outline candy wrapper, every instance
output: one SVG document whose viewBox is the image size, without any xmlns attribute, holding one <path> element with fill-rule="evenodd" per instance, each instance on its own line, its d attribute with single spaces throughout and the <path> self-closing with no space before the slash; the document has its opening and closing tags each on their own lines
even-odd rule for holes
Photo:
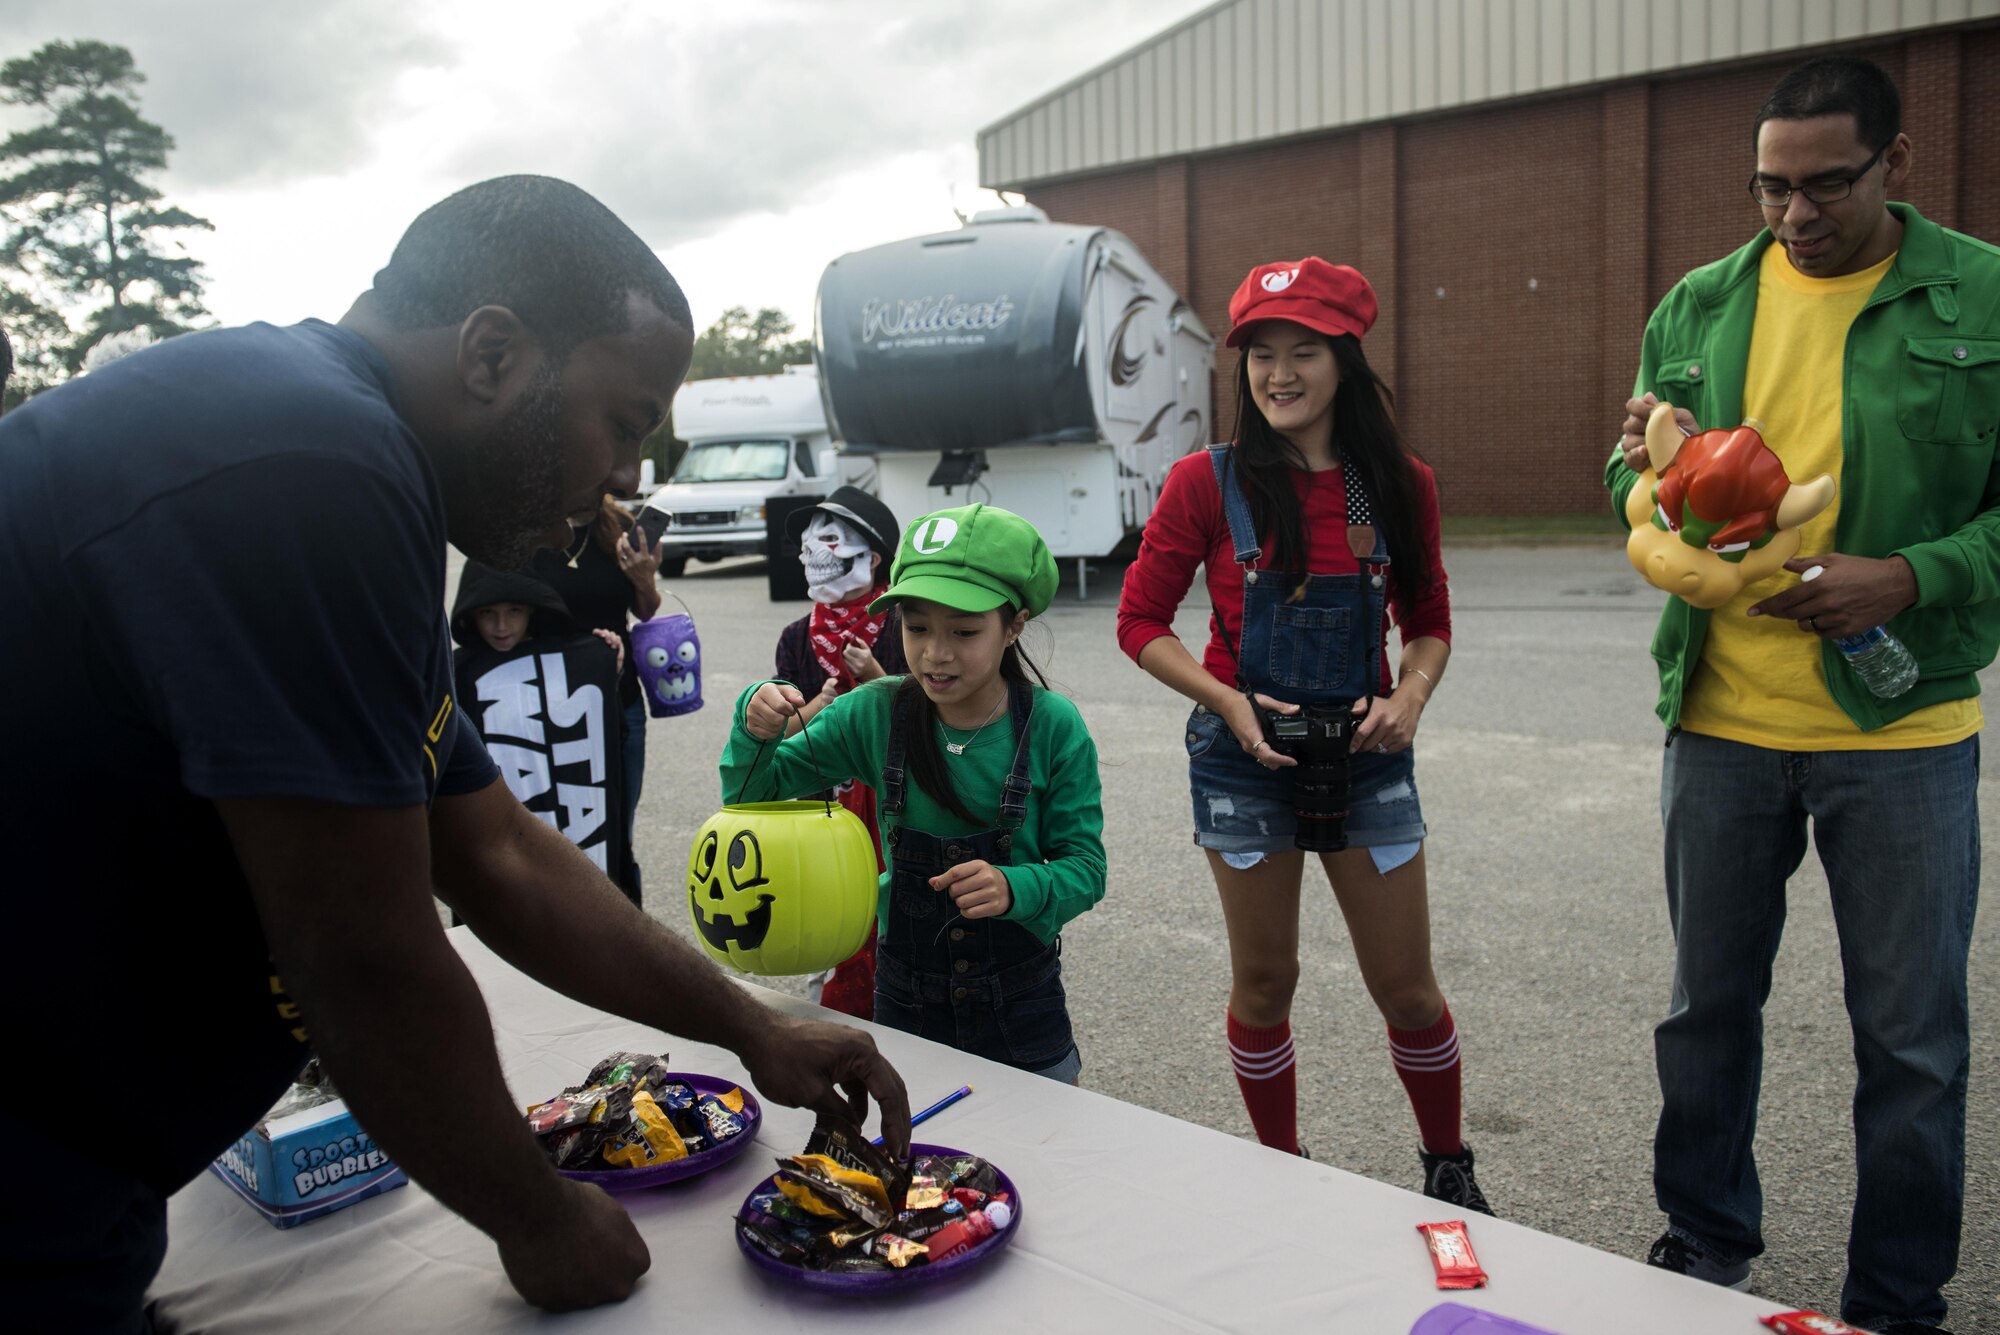
<svg viewBox="0 0 2000 1335">
<path fill-rule="evenodd" d="M 688 1158 L 744 1133 L 748 1126 L 743 1091 L 734 1088 L 721 1095 L 700 1095 L 684 1081 L 671 1079 L 664 1056 L 619 1051 L 596 1063 L 582 1081 L 549 1100 L 526 1109 L 528 1124 L 557 1168 L 573 1171 L 600 1171 L 619 1168 L 647 1168 Z"/>
<path fill-rule="evenodd" d="M 992 1166 L 973 1156 L 926 1157 L 913 1164 L 895 1162 L 849 1123 L 824 1121 L 814 1129 L 804 1153 L 777 1161 L 777 1174 L 747 1200 L 736 1222 L 746 1246 L 789 1265 L 830 1274 L 861 1274 L 915 1269 L 968 1250 L 1012 1225 L 1011 1205 Z M 727 1098 L 716 1100 L 729 1113 Z"/>
<path fill-rule="evenodd" d="M 882 1148 L 874 1144 L 852 1123 L 822 1118 L 816 1125 L 806 1145 L 805 1154 L 823 1156 L 846 1168 L 873 1176 L 882 1186 L 893 1213 L 903 1211 L 912 1173 L 912 1165 L 893 1161 Z"/>
<path fill-rule="evenodd" d="M 723 1096 L 701 1095 L 694 1101 L 694 1111 L 701 1121 L 708 1139 L 717 1143 L 734 1137 L 742 1132 L 745 1125 L 741 1090 L 733 1090 Z"/>
<path fill-rule="evenodd" d="M 667 1081 L 668 1073 L 663 1056 L 620 1052 L 607 1057 L 594 1066 L 584 1080 L 583 1087 L 616 1084 L 631 1084 L 635 1090 L 656 1090 Z"/>
<path fill-rule="evenodd" d="M 1416 1227 L 1424 1237 L 1434 1263 L 1438 1289 L 1461 1290 L 1483 1287 L 1488 1283 L 1488 1277 L 1481 1267 L 1471 1246 L 1464 1221 L 1420 1224 Z"/>
<path fill-rule="evenodd" d="M 1765 1315 L 1759 1319 L 1761 1323 L 1782 1335 L 1867 1335 L 1863 1331 L 1837 1318 L 1806 1310 Z"/>
<path fill-rule="evenodd" d="M 857 1221 L 873 1229 L 885 1228 L 896 1215 L 882 1181 L 874 1175 L 843 1167 L 825 1155 L 799 1155 L 780 1163 L 777 1179 L 781 1192 L 796 1205 L 810 1213 L 831 1219 Z"/>
<path fill-rule="evenodd" d="M 627 1085 L 581 1089 L 527 1109 L 529 1129 L 541 1139 L 545 1150 L 557 1168 L 581 1169 L 592 1165 L 606 1141 L 625 1132 L 632 1124 L 633 1091 Z"/>
<path fill-rule="evenodd" d="M 318 1058 L 314 1056 L 307 1064 L 288 1091 L 279 1101 L 257 1124 L 260 1129 L 267 1128 L 270 1123 L 295 1114 L 322 1106 L 341 1098 L 330 1077 L 325 1074 Z"/>
<path fill-rule="evenodd" d="M 685 1141 L 651 1093 L 641 1090 L 632 1096 L 632 1112 L 638 1134 L 623 1132 L 606 1139 L 601 1151 L 603 1161 L 614 1167 L 644 1167 L 685 1158 L 689 1152 Z"/>
</svg>

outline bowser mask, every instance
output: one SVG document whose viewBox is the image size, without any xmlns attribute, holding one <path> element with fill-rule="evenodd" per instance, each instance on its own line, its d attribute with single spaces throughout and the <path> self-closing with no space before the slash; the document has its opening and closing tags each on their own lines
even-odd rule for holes
<svg viewBox="0 0 2000 1335">
<path fill-rule="evenodd" d="M 1824 511 L 1834 500 L 1836 483 L 1825 474 L 1806 483 L 1792 484 L 1780 460 L 1751 424 L 1684 437 L 1674 420 L 1672 405 L 1662 402 L 1649 415 L 1645 437 L 1649 464 L 1627 497 L 1628 558 L 1649 583 L 1699 609 L 1715 609 L 1728 603 L 1747 587 L 1778 570 L 1800 550 L 1800 526 Z"/>
<path fill-rule="evenodd" d="M 815 511 L 803 532 L 800 558 L 805 570 L 809 595 L 816 603 L 831 606 L 846 602 L 874 587 L 875 576 L 870 547 L 863 533 L 848 521 L 822 511 Z"/>
</svg>

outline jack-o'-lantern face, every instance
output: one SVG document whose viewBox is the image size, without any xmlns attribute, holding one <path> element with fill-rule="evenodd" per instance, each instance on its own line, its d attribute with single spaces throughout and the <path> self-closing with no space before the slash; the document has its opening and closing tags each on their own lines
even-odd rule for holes
<svg viewBox="0 0 2000 1335">
<path fill-rule="evenodd" d="M 736 804 L 715 813 L 697 832 L 686 863 L 690 912 L 702 950 L 718 964 L 744 972 L 770 976 L 799 975 L 833 967 L 861 948 L 875 924 L 880 870 L 871 833 L 852 812 L 827 800 Z"/>
<path fill-rule="evenodd" d="M 765 873 L 763 851 L 754 832 L 744 828 L 731 834 L 724 857 L 720 832 L 712 830 L 703 835 L 693 859 L 689 887 L 692 917 L 701 936 L 720 952 L 733 945 L 745 951 L 760 950 L 770 930 L 774 895 L 761 889 L 771 884 Z"/>
</svg>

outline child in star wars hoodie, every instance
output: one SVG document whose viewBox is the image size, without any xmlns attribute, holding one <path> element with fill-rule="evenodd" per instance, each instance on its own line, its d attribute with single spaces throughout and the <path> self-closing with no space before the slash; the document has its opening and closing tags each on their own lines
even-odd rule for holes
<svg viewBox="0 0 2000 1335">
<path fill-rule="evenodd" d="M 454 688 L 458 706 L 486 742 L 512 792 L 524 805 L 582 847 L 637 903 L 630 831 L 625 828 L 622 766 L 608 762 L 621 754 L 623 719 L 617 696 L 624 646 L 610 631 L 579 629 L 556 590 L 529 574 L 501 571 L 469 560 L 463 570 L 449 625 L 455 642 Z"/>
</svg>

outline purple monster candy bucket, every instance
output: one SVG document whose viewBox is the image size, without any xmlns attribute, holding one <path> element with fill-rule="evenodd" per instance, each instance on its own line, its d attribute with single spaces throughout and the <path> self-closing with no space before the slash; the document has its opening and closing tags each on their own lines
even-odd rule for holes
<svg viewBox="0 0 2000 1335">
<path fill-rule="evenodd" d="M 699 638 L 692 617 L 683 613 L 673 613 L 635 624 L 630 633 L 636 671 L 652 717 L 668 717 L 691 713 L 702 706 Z"/>
</svg>

